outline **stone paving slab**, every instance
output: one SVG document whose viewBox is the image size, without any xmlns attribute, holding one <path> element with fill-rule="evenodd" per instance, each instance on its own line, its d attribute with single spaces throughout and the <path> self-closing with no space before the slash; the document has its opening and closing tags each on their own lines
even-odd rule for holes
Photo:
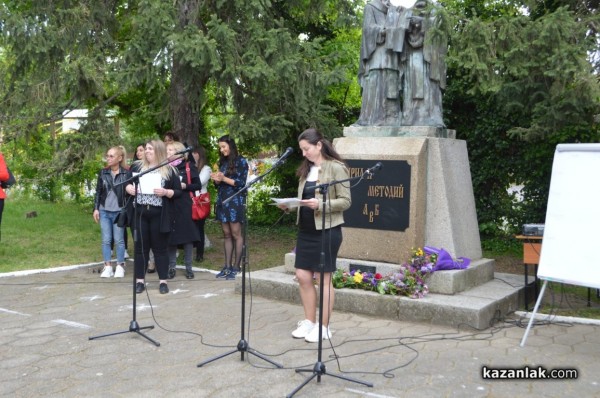
<svg viewBox="0 0 600 398">
<path fill-rule="evenodd" d="M 236 346 L 241 338 L 241 295 L 234 292 L 234 282 L 214 279 L 214 272 L 198 271 L 194 280 L 184 279 L 182 273 L 169 283 L 171 294 L 159 295 L 156 273 L 148 277 L 148 294 L 136 295 L 136 320 L 140 327 L 153 326 L 141 332 L 160 343 L 158 347 L 128 328 L 133 319 L 131 274 L 124 279 L 101 279 L 88 265 L 54 272 L 6 274 L 0 276 L 0 396 L 23 397 L 233 397 L 285 397 L 307 381 L 294 397 L 528 397 L 600 396 L 600 325 L 548 322 L 533 327 L 523 348 L 519 346 L 525 330 L 513 319 L 482 331 L 465 328 L 460 329 L 425 323 L 406 322 L 336 311 L 332 317 L 333 340 L 324 342 L 320 358 L 326 367 L 326 374 L 308 380 L 319 358 L 318 345 L 291 338 L 290 332 L 302 317 L 302 305 L 251 296 L 251 285 L 247 288 L 244 337 L 252 351 L 283 367 L 279 370 L 259 356 L 245 351 L 243 362 Z M 514 367 L 577 368 L 578 380 L 483 380 L 482 366 L 495 367 Z M 308 369 L 309 373 L 296 373 L 297 368 Z M 215 357 L 229 352 L 234 353 L 212 361 Z M 355 381 L 373 383 L 372 388 Z M 113 336 L 99 337 L 115 332 L 124 332 Z"/>
</svg>

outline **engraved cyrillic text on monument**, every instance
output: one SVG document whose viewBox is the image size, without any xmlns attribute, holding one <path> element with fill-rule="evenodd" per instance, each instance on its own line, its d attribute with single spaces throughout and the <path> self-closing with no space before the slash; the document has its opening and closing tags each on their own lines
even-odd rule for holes
<svg viewBox="0 0 600 398">
<path fill-rule="evenodd" d="M 351 187 L 352 199 L 352 206 L 344 212 L 345 226 L 347 227 L 383 230 L 404 231 L 409 225 L 410 191 L 411 168 L 407 161 L 381 161 L 383 168 L 371 174 L 365 174 L 368 169 L 378 162 L 378 160 L 346 160 L 349 166 L 350 177 L 364 176 L 363 180 Z"/>
</svg>

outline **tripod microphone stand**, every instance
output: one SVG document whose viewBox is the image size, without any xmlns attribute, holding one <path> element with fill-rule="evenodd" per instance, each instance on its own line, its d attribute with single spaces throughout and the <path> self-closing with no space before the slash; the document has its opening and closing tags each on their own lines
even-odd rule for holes
<svg viewBox="0 0 600 398">
<path fill-rule="evenodd" d="M 201 367 L 209 363 L 235 353 L 240 352 L 242 362 L 244 359 L 244 354 L 248 353 L 260 358 L 278 368 L 283 368 L 283 366 L 273 361 L 251 348 L 245 338 L 245 294 L 246 271 L 248 263 L 247 246 L 247 220 L 246 216 L 247 212 L 247 200 L 243 199 L 244 220 L 243 231 L 242 259 L 241 302 L 241 337 L 235 349 L 222 354 L 199 363 L 196 367 Z M 237 196 L 247 191 L 253 185 L 258 182 L 275 169 L 283 164 L 283 156 L 273 167 L 253 180 L 249 182 L 241 189 L 222 202 L 226 204 Z"/>
<path fill-rule="evenodd" d="M 89 337 L 90 340 L 116 335 L 132 332 L 137 334 L 143 337 L 158 347 L 160 343 L 146 335 L 140 330 L 149 329 L 153 329 L 154 325 L 148 326 L 140 327 L 136 319 L 136 299 L 137 295 L 136 290 L 136 282 L 135 269 L 132 273 L 133 280 L 132 285 L 133 298 L 132 301 L 132 318 L 128 330 L 126 330 L 95 336 Z M 137 219 L 137 208 L 135 200 L 139 191 L 139 179 L 144 175 L 156 169 L 166 165 L 174 159 L 167 159 L 162 163 L 143 172 L 131 177 L 126 180 L 115 185 L 115 186 L 124 185 L 130 182 L 133 182 L 135 188 L 134 203 L 133 202 L 134 210 L 134 224 Z M 135 246 L 139 238 L 139 231 L 134 227 L 133 241 Z"/>
<path fill-rule="evenodd" d="M 309 372 L 313 372 L 308 378 L 289 394 L 285 397 L 291 398 L 301 389 L 312 380 L 316 377 L 319 383 L 323 375 L 328 375 L 340 379 L 345 380 L 364 385 L 369 387 L 373 387 L 372 383 L 362 381 L 337 374 L 327 373 L 325 363 L 322 362 L 323 323 L 324 291 L 324 272 L 323 272 L 325 261 L 325 234 L 327 230 L 325 229 L 326 205 L 327 195 L 329 187 L 336 184 L 358 180 L 363 178 L 364 174 L 361 176 L 353 177 L 345 180 L 333 181 L 329 183 L 319 184 L 314 187 L 315 190 L 320 188 L 322 195 L 323 210 L 322 213 L 321 246 L 319 269 L 320 267 L 319 298 L 319 319 L 316 327 L 319 327 L 318 342 L 318 357 L 316 362 L 312 369 L 296 369 L 296 373 Z M 365 174 L 372 174 L 373 171 L 382 167 L 380 162 L 376 166 L 366 171 Z"/>
</svg>

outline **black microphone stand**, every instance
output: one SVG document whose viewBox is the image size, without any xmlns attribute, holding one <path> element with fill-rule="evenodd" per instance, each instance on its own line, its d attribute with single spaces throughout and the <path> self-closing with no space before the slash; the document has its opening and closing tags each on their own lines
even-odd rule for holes
<svg viewBox="0 0 600 398">
<path fill-rule="evenodd" d="M 196 367 L 201 367 L 211 362 L 238 352 L 241 354 L 241 361 L 244 361 L 244 353 L 251 354 L 262 359 L 278 368 L 283 368 L 283 366 L 271 360 L 265 356 L 251 348 L 245 338 L 245 292 L 246 270 L 249 263 L 247 251 L 247 227 L 248 221 L 246 217 L 247 211 L 247 201 L 244 197 L 243 204 L 243 217 L 244 221 L 243 228 L 242 265 L 242 279 L 241 302 L 241 336 L 236 349 L 227 352 L 199 363 Z M 237 196 L 247 191 L 253 185 L 257 183 L 274 170 L 285 162 L 281 159 L 268 170 L 251 181 L 247 182 L 244 187 L 223 201 L 223 204 L 226 204 Z"/>
<path fill-rule="evenodd" d="M 321 241 L 320 264 L 319 263 L 320 272 L 319 295 L 319 319 L 316 327 L 319 327 L 318 342 L 318 357 L 316 362 L 312 369 L 296 369 L 296 373 L 307 372 L 313 372 L 310 376 L 286 397 L 289 398 L 293 397 L 296 393 L 313 379 L 317 377 L 317 382 L 321 382 L 321 376 L 326 375 L 364 385 L 369 387 L 373 387 L 372 383 L 362 381 L 337 374 L 327 373 L 325 364 L 322 360 L 322 349 L 323 335 L 322 337 L 323 323 L 324 291 L 324 272 L 323 272 L 325 260 L 325 220 L 326 214 L 325 214 L 327 195 L 329 187 L 339 183 L 350 182 L 357 180 L 363 179 L 364 175 L 358 176 L 338 181 L 334 180 L 328 183 L 316 185 L 314 189 L 320 189 L 322 194 L 322 201 L 323 205 L 322 218 Z M 371 175 L 373 171 L 369 171 L 367 174 Z"/>
<path fill-rule="evenodd" d="M 132 286 L 133 295 L 132 304 L 133 305 L 132 312 L 132 318 L 128 330 L 119 331 L 101 335 L 89 337 L 90 340 L 116 335 L 132 332 L 136 333 L 151 342 L 156 346 L 160 346 L 160 343 L 141 332 L 141 330 L 148 329 L 153 329 L 154 325 L 148 326 L 140 327 L 136 319 L 136 299 L 137 295 L 136 290 L 136 286 L 135 265 L 132 274 L 133 279 Z M 129 178 L 128 179 L 117 184 L 115 186 L 123 185 L 132 182 L 134 185 L 135 191 L 135 195 L 133 195 L 134 217 L 133 222 L 137 221 L 137 206 L 135 201 L 139 190 L 139 179 L 144 175 L 154 170 L 164 166 L 174 159 L 166 159 L 164 162 L 147 170 Z M 139 238 L 139 225 L 138 228 L 134 228 L 133 241 L 134 239 L 134 248 Z"/>
</svg>

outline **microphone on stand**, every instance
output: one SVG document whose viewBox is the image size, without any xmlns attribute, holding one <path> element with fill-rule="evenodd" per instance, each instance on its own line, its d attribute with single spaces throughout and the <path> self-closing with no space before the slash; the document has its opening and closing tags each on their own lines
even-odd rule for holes
<svg viewBox="0 0 600 398">
<path fill-rule="evenodd" d="M 169 162 L 170 161 L 174 161 L 180 159 L 185 159 L 187 158 L 186 154 L 188 154 L 192 152 L 193 148 L 189 146 L 184 149 L 179 151 L 168 157 Z"/>
<path fill-rule="evenodd" d="M 193 148 L 191 147 L 186 147 L 186 148 L 175 153 L 174 155 L 180 155 L 185 154 L 191 152 L 192 152 Z"/>
<path fill-rule="evenodd" d="M 375 165 L 370 168 L 369 168 L 363 173 L 366 174 L 373 175 L 375 171 L 381 170 L 383 167 L 382 163 L 381 162 L 377 162 Z"/>
<path fill-rule="evenodd" d="M 282 155 L 275 163 L 277 165 L 281 164 L 282 163 L 293 153 L 293 149 L 292 147 L 288 147 L 284 153 Z"/>
</svg>

